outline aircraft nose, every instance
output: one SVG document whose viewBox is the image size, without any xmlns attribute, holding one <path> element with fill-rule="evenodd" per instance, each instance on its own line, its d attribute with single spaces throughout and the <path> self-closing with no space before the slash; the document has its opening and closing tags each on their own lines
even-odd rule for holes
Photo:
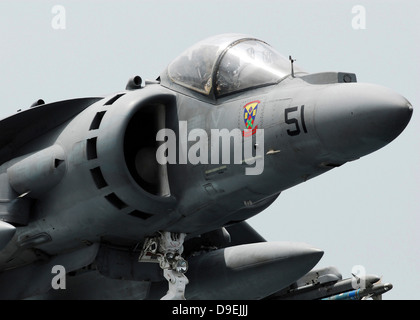
<svg viewBox="0 0 420 320">
<path fill-rule="evenodd" d="M 339 84 L 325 88 L 319 96 L 315 109 L 315 127 L 321 142 L 328 151 L 339 159 L 346 161 L 356 159 L 381 148 L 393 140 L 404 130 L 411 118 L 413 109 L 409 101 L 402 96 L 387 88 L 371 84 L 349 83 L 351 84 Z"/>
</svg>

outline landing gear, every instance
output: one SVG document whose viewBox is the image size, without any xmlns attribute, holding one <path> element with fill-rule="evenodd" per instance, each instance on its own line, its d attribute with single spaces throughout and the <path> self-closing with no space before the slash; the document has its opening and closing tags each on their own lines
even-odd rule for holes
<svg viewBox="0 0 420 320">
<path fill-rule="evenodd" d="M 183 244 L 186 234 L 184 233 L 175 233 L 164 231 L 159 233 L 160 235 L 156 237 L 147 238 L 144 244 L 142 252 L 139 257 L 139 262 L 157 262 L 163 271 L 164 276 L 168 282 L 169 288 L 167 294 L 160 300 L 185 300 L 185 286 L 189 283 L 188 279 L 184 274 L 188 269 L 188 263 L 181 255 L 183 251 Z"/>
</svg>

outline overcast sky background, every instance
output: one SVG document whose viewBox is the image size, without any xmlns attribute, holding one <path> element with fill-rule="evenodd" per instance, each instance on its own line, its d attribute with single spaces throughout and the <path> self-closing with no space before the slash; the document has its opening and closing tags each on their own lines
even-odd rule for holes
<svg viewBox="0 0 420 320">
<path fill-rule="evenodd" d="M 383 282 L 392 282 L 395 288 L 384 299 L 419 299 L 420 275 L 420 217 L 420 95 L 420 24 L 418 20 L 420 1 L 404 0 L 335 1 L 319 0 L 284 1 L 266 0 L 253 1 L 237 0 L 188 1 L 184 0 L 160 1 L 111 0 L 59 1 L 0 0 L 0 119 L 13 114 L 19 109 L 27 109 L 38 97 L 50 102 L 71 98 L 111 94 L 124 88 L 129 77 L 138 74 L 144 79 L 155 79 L 170 62 L 189 46 L 207 37 L 220 33 L 235 32 L 250 34 L 269 43 L 285 56 L 292 55 L 300 67 L 309 72 L 344 71 L 357 73 L 358 81 L 379 84 L 393 89 L 406 97 L 414 105 L 414 115 L 406 130 L 392 143 L 380 150 L 357 161 L 350 163 L 284 192 L 273 205 L 248 222 L 269 241 L 296 241 L 309 243 L 325 251 L 324 256 L 316 267 L 335 265 L 347 279 L 355 265 L 362 265 L 368 273 L 383 276 Z M 352 7 L 362 5 L 366 11 L 366 29 L 354 29 L 351 22 L 359 12 L 352 14 Z M 57 13 L 51 11 L 55 5 L 61 5 L 65 10 L 65 29 L 55 29 L 53 23 Z"/>
</svg>

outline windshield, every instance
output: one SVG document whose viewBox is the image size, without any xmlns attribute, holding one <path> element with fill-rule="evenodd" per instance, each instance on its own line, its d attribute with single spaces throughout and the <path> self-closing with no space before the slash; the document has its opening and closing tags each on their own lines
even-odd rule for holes
<svg viewBox="0 0 420 320">
<path fill-rule="evenodd" d="M 208 96 L 218 97 L 252 88 L 278 83 L 283 78 L 290 74 L 291 69 L 290 62 L 267 44 L 259 40 L 234 34 L 228 34 L 210 38 L 198 43 L 186 51 L 169 65 L 168 70 L 169 77 L 173 82 Z M 294 71 L 300 71 L 296 67 Z"/>
<path fill-rule="evenodd" d="M 186 87 L 207 95 L 209 94 L 213 86 L 213 81 L 212 77 L 216 62 L 227 46 L 233 42 L 238 35 L 232 34 L 226 34 L 213 37 L 204 40 L 196 44 L 188 49 L 170 64 L 168 68 L 168 74 L 172 81 Z"/>
<path fill-rule="evenodd" d="M 279 81 L 290 73 L 290 62 L 280 55 L 268 45 L 260 41 L 254 40 L 247 40 L 239 43 L 228 50 L 222 58 L 218 67 L 216 78 L 216 95 L 223 95 L 253 87 L 262 86 L 279 82 Z"/>
</svg>

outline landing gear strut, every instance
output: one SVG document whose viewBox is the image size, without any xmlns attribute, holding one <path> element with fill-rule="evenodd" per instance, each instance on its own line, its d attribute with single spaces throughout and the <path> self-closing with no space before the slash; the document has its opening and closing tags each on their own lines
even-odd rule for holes
<svg viewBox="0 0 420 320">
<path fill-rule="evenodd" d="M 185 300 L 185 286 L 189 283 L 188 279 L 184 274 L 188 269 L 188 263 L 181 255 L 183 251 L 183 244 L 186 234 L 184 233 L 175 233 L 164 231 L 159 233 L 160 235 L 156 237 L 147 238 L 144 244 L 142 252 L 139 257 L 139 262 L 158 262 L 161 269 L 163 269 L 163 273 L 168 282 L 169 288 L 167 294 L 160 300 Z"/>
</svg>

